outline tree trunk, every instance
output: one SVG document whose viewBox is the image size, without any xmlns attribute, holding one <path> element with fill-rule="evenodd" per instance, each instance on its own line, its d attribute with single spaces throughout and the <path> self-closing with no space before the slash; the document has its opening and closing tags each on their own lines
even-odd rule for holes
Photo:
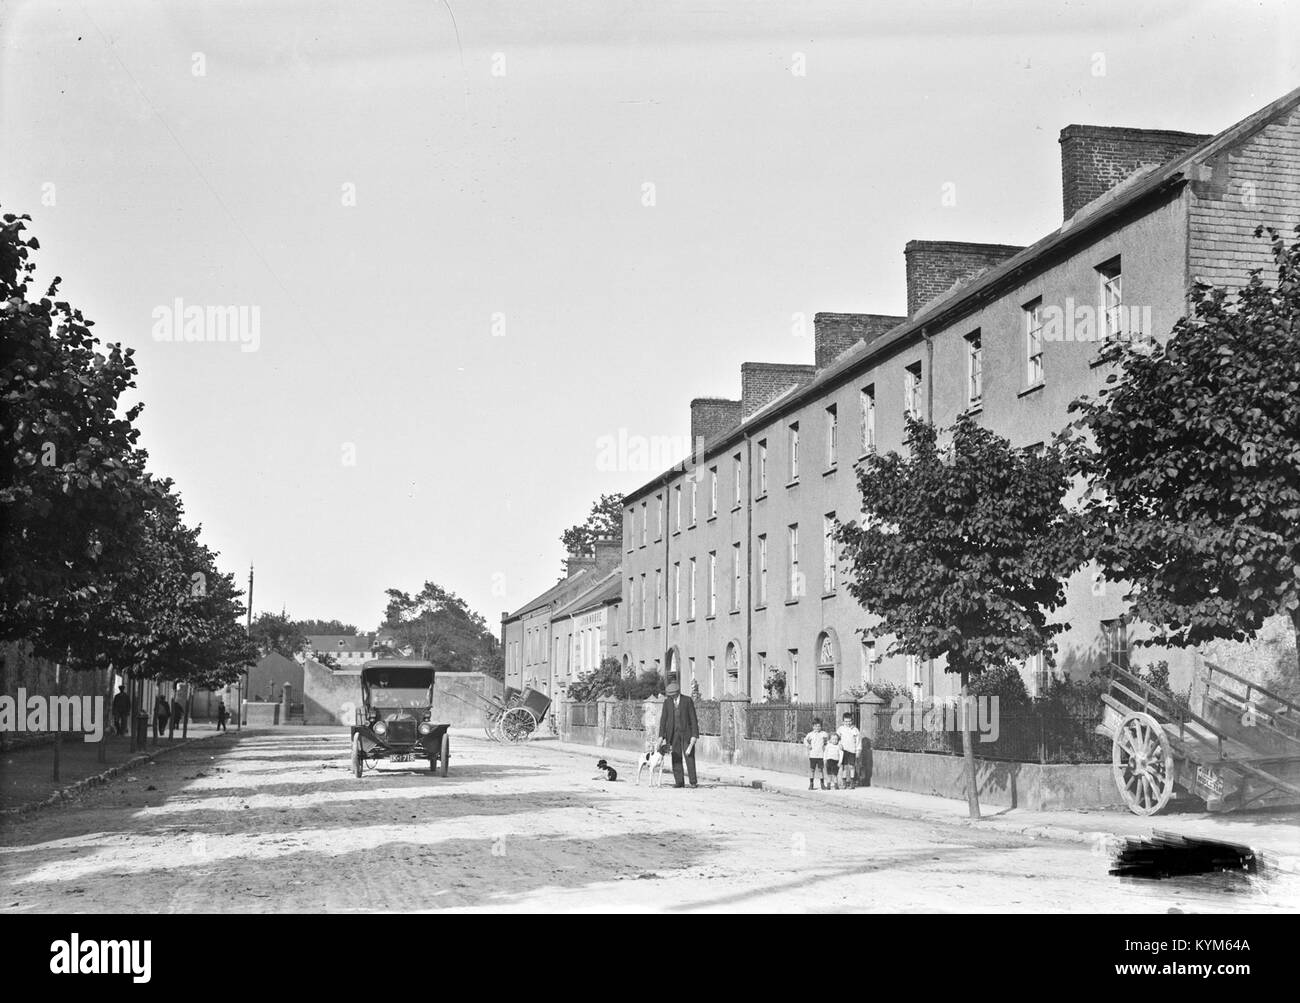
<svg viewBox="0 0 1300 1003">
<path fill-rule="evenodd" d="M 106 671 L 107 679 L 107 695 L 105 699 L 105 712 L 108 718 L 112 717 L 113 678 L 114 673 L 111 667 Z M 106 720 L 104 731 L 97 750 L 97 763 L 106 765 L 107 759 L 106 750 L 107 740 L 110 729 Z"/>
<path fill-rule="evenodd" d="M 185 712 L 182 729 L 182 739 L 187 740 L 188 723 L 190 719 L 192 711 L 193 693 L 193 688 L 189 687 L 187 691 L 187 699 L 185 703 Z"/>
<path fill-rule="evenodd" d="M 60 779 L 62 733 L 60 726 L 61 722 L 56 719 L 56 714 L 51 714 L 50 724 L 54 726 L 53 747 L 53 780 L 57 783 Z M 63 674 L 63 667 L 61 663 L 55 663 L 55 679 L 56 709 L 60 702 L 58 698 L 62 697 Z"/>
<path fill-rule="evenodd" d="M 1294 637 L 1296 643 L 1297 661 L 1297 670 L 1300 674 L 1300 606 L 1297 606 L 1292 612 L 1291 616 L 1293 625 Z"/>
<path fill-rule="evenodd" d="M 963 669 L 961 676 L 962 732 L 969 814 L 972 819 L 980 819 L 980 810 L 976 782 L 976 774 L 971 727 L 971 709 L 968 702 L 968 672 Z"/>
</svg>

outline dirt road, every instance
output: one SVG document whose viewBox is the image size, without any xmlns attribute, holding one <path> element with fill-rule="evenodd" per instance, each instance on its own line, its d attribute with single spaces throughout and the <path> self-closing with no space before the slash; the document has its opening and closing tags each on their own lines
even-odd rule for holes
<svg viewBox="0 0 1300 1003">
<path fill-rule="evenodd" d="M 1108 857 L 1087 847 L 876 814 L 864 805 L 870 792 L 827 792 L 824 801 L 732 786 L 648 789 L 623 776 L 613 784 L 595 780 L 591 761 L 539 744 L 509 747 L 455 734 L 449 778 L 430 775 L 426 764 L 386 764 L 357 781 L 348 768 L 346 731 L 294 728 L 209 738 L 115 780 L 74 803 L 0 823 L 0 911 L 352 911 L 457 909 L 731 911 L 761 910 L 964 911 L 1268 911 L 1293 905 L 1269 888 L 1242 879 L 1131 883 L 1107 876 Z"/>
</svg>

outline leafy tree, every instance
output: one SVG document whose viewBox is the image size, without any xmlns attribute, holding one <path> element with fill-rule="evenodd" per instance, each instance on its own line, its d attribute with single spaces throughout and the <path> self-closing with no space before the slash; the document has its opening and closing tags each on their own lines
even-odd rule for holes
<svg viewBox="0 0 1300 1003">
<path fill-rule="evenodd" d="M 273 651 L 291 659 L 306 650 L 308 643 L 306 634 L 293 619 L 284 613 L 262 612 L 256 616 L 252 622 L 249 634 L 263 656 Z"/>
<path fill-rule="evenodd" d="M 350 624 L 346 624 L 336 619 L 327 620 L 313 619 L 295 620 L 295 627 L 304 635 L 347 635 L 354 636 L 359 633 L 357 626 Z"/>
<path fill-rule="evenodd" d="M 623 495 L 616 493 L 607 495 L 602 494 L 599 500 L 593 503 L 591 510 L 585 522 L 570 527 L 563 532 L 560 539 L 567 553 L 583 556 L 593 556 L 595 540 L 602 537 L 621 538 L 622 531 Z"/>
<path fill-rule="evenodd" d="M 493 650 L 493 638 L 482 616 L 470 610 L 463 599 L 433 582 L 426 581 L 422 590 L 414 596 L 395 588 L 386 590 L 388 601 L 382 629 L 391 635 L 397 646 L 410 645 L 416 657 L 433 662 L 437 669 L 445 671 L 471 671 L 475 666 L 475 658 Z"/>
<path fill-rule="evenodd" d="M 29 295 L 36 265 L 29 253 L 40 248 L 36 239 L 23 236 L 30 216 L 0 216 L 0 386 L 0 461 L 4 468 L 0 496 L 0 640 L 29 640 L 38 655 L 62 661 L 69 657 L 62 621 L 85 621 L 101 581 L 132 566 L 143 513 L 163 491 L 145 472 L 135 423 L 143 405 L 139 403 L 118 413 L 121 396 L 134 385 L 137 372 L 131 351 L 113 343 L 102 348 L 90 330 L 93 323 L 65 301 L 56 299 L 61 280 L 56 277 L 42 297 Z"/>
<path fill-rule="evenodd" d="M 1112 342 L 1101 356 L 1123 367 L 1096 398 L 1082 398 L 1071 405 L 1093 446 L 1080 464 L 1091 485 L 1086 505 L 1090 542 L 1107 579 L 1131 584 L 1126 598 L 1135 614 L 1157 630 L 1140 643 L 1187 647 L 1215 639 L 1252 640 L 1268 616 L 1286 615 L 1300 638 L 1300 242 L 1288 245 L 1270 228 L 1268 234 L 1277 271 L 1276 284 L 1265 283 L 1259 268 L 1236 294 L 1199 283 L 1192 292 L 1192 315 L 1178 320 L 1165 344 Z"/>
<path fill-rule="evenodd" d="M 623 681 L 622 671 L 619 661 L 614 658 L 604 658 L 597 669 L 581 674 L 568 686 L 567 695 L 571 700 L 582 702 L 594 700 L 604 696 L 612 696 Z"/>
<path fill-rule="evenodd" d="M 1064 452 L 1055 445 L 1039 454 L 1011 448 L 1008 442 L 962 415 L 952 429 L 951 445 L 941 452 L 934 426 L 908 418 L 906 458 L 895 452 L 872 455 L 857 469 L 864 521 L 837 526 L 836 536 L 851 564 L 850 593 L 880 622 L 864 632 L 877 638 L 892 638 L 888 653 L 913 655 L 921 659 L 946 658 L 946 671 L 959 674 L 964 704 L 972 675 L 1014 664 L 1041 653 L 1050 665 L 1056 636 L 1066 625 L 1048 623 L 1046 614 L 1064 604 L 1063 582 L 1081 563 L 1078 521 L 1062 503 L 1070 480 Z M 963 736 L 971 817 L 979 815 L 971 735 L 967 727 Z"/>
</svg>

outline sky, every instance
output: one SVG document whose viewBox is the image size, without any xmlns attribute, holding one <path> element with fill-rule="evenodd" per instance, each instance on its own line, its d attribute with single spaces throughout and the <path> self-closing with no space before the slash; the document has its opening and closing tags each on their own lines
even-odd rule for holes
<svg viewBox="0 0 1300 1003">
<path fill-rule="evenodd" d="M 685 444 L 693 396 L 738 396 L 742 361 L 811 363 L 815 311 L 905 313 L 902 246 L 913 238 L 1029 244 L 1060 224 L 1059 130 L 1071 122 L 1217 132 L 1300 84 L 1300 12 L 1280 2 L 800 2 L 521 0 L 39 2 L 0 0 L 0 209 L 31 214 L 41 281 L 62 274 L 64 295 L 94 320 L 100 338 L 135 348 L 143 441 L 154 472 L 173 478 L 204 538 L 241 582 L 256 564 L 254 608 L 377 627 L 388 587 L 416 591 L 428 579 L 460 593 L 491 624 L 557 580 L 564 555 L 558 538 L 602 493 L 633 490 L 659 472 L 607 443 Z M 241 340 L 165 340 L 177 300 L 186 308 L 244 307 Z"/>
</svg>

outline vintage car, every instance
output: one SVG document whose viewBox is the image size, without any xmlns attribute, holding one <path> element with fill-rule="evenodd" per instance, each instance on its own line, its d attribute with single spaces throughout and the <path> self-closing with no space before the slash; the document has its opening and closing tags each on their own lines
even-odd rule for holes
<svg viewBox="0 0 1300 1003">
<path fill-rule="evenodd" d="M 432 722 L 431 716 L 436 667 L 430 662 L 416 659 L 392 658 L 369 661 L 361 669 L 361 705 L 356 712 L 356 720 L 351 729 L 351 761 L 354 774 L 359 779 L 366 767 L 375 767 L 381 758 L 400 763 L 427 758 L 431 770 L 447 777 L 449 762 L 449 724 Z"/>
</svg>

